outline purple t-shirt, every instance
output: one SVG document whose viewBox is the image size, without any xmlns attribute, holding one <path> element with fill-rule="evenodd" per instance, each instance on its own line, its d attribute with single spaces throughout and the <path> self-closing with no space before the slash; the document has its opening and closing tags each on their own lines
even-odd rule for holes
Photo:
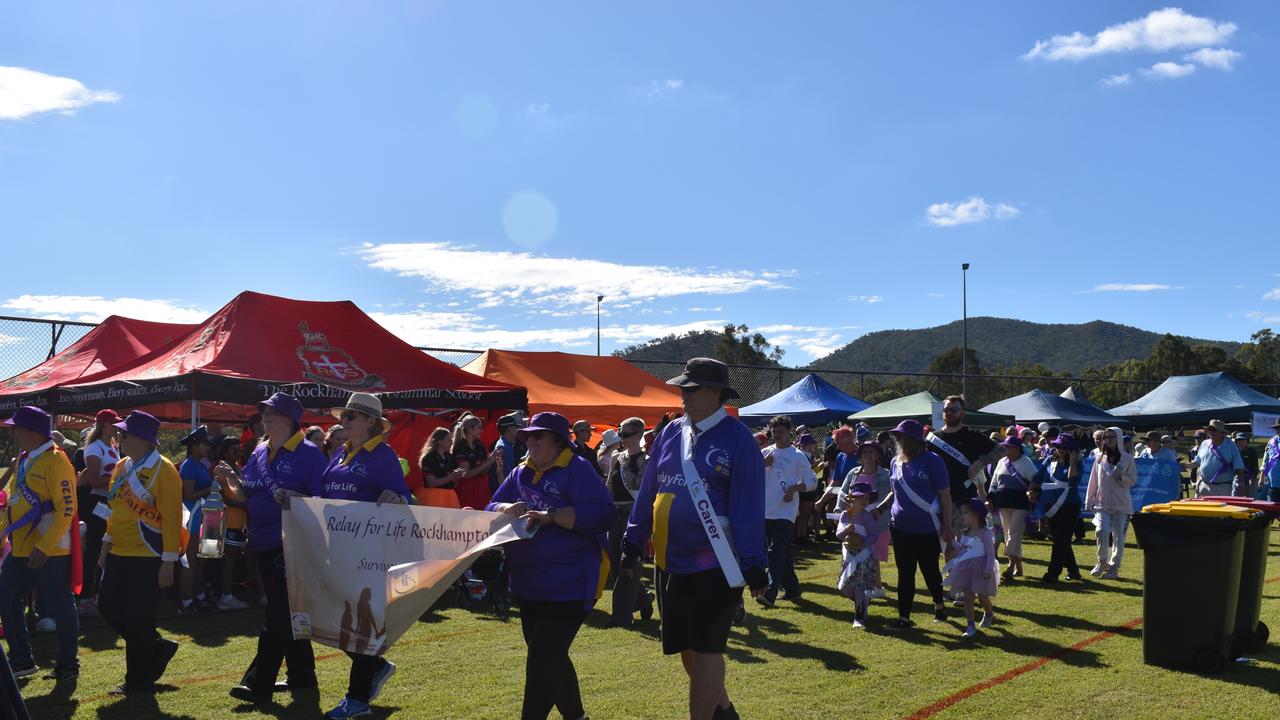
<svg viewBox="0 0 1280 720">
<path fill-rule="evenodd" d="M 410 496 L 399 460 L 394 451 L 384 442 L 379 442 L 375 447 L 361 446 L 349 462 L 344 462 L 345 454 L 340 454 L 331 460 L 322 477 L 322 498 L 335 499 L 375 502 L 384 490 L 391 490 L 407 500 Z"/>
<path fill-rule="evenodd" d="M 282 507 L 274 500 L 274 489 L 287 489 L 309 496 L 319 496 L 321 491 L 320 481 L 327 463 L 322 450 L 299 435 L 291 439 L 277 451 L 273 460 L 269 459 L 270 451 L 267 443 L 259 444 L 243 467 L 242 480 L 246 496 L 249 527 L 249 547 L 254 550 L 272 550 L 282 548 L 281 525 Z"/>
<path fill-rule="evenodd" d="M 931 515 L 913 501 L 904 490 L 903 483 L 907 486 L 927 505 L 933 503 L 940 493 L 949 489 L 950 483 L 946 464 L 937 454 L 923 451 L 918 457 L 904 464 L 897 458 L 892 459 L 890 473 L 890 482 L 894 497 L 891 510 L 891 527 L 906 532 L 920 534 L 938 534 Z"/>
</svg>

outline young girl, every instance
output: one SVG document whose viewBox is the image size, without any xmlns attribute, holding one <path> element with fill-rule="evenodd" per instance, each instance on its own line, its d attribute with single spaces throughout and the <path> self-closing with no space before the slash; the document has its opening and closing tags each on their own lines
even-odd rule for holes
<svg viewBox="0 0 1280 720">
<path fill-rule="evenodd" d="M 984 614 L 979 627 L 989 628 L 994 619 L 994 610 L 991 598 L 996 594 L 998 579 L 998 567 L 995 555 L 993 533 L 986 525 L 987 507 L 979 499 L 975 498 L 962 505 L 962 518 L 967 530 L 953 545 L 956 555 L 943 567 L 947 574 L 945 585 L 955 591 L 963 593 L 965 615 L 968 625 L 962 636 L 973 637 L 977 632 L 974 620 L 974 599 L 976 594 L 983 607 Z"/>
<path fill-rule="evenodd" d="M 869 592 L 874 586 L 879 573 L 879 564 L 874 552 L 879 532 L 877 520 L 868 509 L 868 505 L 875 499 L 877 493 L 869 483 L 858 482 L 853 484 L 845 500 L 845 507 L 840 516 L 836 534 L 837 539 L 843 543 L 842 551 L 843 561 L 836 588 L 855 601 L 855 617 L 852 628 L 859 629 L 864 627 L 869 599 Z"/>
</svg>

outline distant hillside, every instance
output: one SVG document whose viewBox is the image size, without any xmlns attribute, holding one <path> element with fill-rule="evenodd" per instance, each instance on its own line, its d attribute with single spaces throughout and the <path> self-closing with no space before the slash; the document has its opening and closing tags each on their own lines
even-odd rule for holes
<svg viewBox="0 0 1280 720">
<path fill-rule="evenodd" d="M 986 368 L 1017 363 L 1042 364 L 1056 372 L 1068 371 L 1076 373 L 1090 366 L 1097 368 L 1132 358 L 1146 358 L 1163 335 L 1106 321 L 1097 321 L 1081 324 L 1046 324 L 992 317 L 975 317 L 968 320 L 968 343 Z M 937 355 L 962 343 L 962 322 L 956 321 L 945 325 L 923 329 L 878 331 L 865 335 L 811 364 L 814 369 L 923 372 Z M 1219 346 L 1231 357 L 1239 348 L 1240 343 L 1184 338 L 1189 345 L 1208 344 Z"/>
<path fill-rule="evenodd" d="M 613 354 L 631 361 L 682 361 L 696 357 L 713 357 L 720 358 L 719 345 L 725 336 L 721 331 L 695 331 L 680 335 L 670 335 L 620 349 Z M 777 362 L 756 353 L 757 359 L 753 361 L 735 361 L 744 364 L 778 366 Z"/>
</svg>

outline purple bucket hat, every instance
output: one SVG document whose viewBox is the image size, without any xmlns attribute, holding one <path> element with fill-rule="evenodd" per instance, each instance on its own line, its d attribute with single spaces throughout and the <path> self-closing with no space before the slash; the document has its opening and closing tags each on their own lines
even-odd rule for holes
<svg viewBox="0 0 1280 720">
<path fill-rule="evenodd" d="M 287 416 L 296 423 L 300 423 L 303 411 L 303 407 L 300 401 L 295 397 L 282 392 L 276 392 L 266 400 L 259 403 L 258 408 L 260 412 L 266 409 Z"/>
<path fill-rule="evenodd" d="M 569 445 L 573 444 L 570 432 L 570 424 L 566 417 L 558 413 L 552 412 L 542 412 L 534 415 L 529 421 L 528 426 L 517 431 L 517 435 L 523 439 L 531 433 L 538 431 L 545 431 L 561 437 Z"/>
<path fill-rule="evenodd" d="M 122 422 L 115 423 L 114 426 L 132 436 L 137 437 L 153 445 L 158 445 L 157 435 L 160 425 L 158 419 L 146 412 L 135 410 L 128 415 Z"/>
<path fill-rule="evenodd" d="M 16 427 L 25 429 L 39 434 L 46 438 L 50 438 L 52 430 L 52 420 L 49 414 L 40 408 L 33 406 L 24 406 L 17 409 L 11 417 L 0 424 L 6 427 Z"/>
<path fill-rule="evenodd" d="M 921 443 L 925 442 L 923 427 L 919 422 L 913 419 L 904 419 L 894 429 L 890 431 L 893 434 L 897 434 L 909 437 Z"/>
</svg>

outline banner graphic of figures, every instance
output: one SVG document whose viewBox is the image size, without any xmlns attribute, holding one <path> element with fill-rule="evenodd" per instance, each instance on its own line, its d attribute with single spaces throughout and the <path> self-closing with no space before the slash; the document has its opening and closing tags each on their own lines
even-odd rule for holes
<svg viewBox="0 0 1280 720">
<path fill-rule="evenodd" d="M 484 553 L 505 543 L 532 537 L 522 520 L 509 515 L 479 511 L 292 497 L 288 499 L 283 514 L 284 555 L 294 636 L 358 654 L 381 655 Z"/>
</svg>

